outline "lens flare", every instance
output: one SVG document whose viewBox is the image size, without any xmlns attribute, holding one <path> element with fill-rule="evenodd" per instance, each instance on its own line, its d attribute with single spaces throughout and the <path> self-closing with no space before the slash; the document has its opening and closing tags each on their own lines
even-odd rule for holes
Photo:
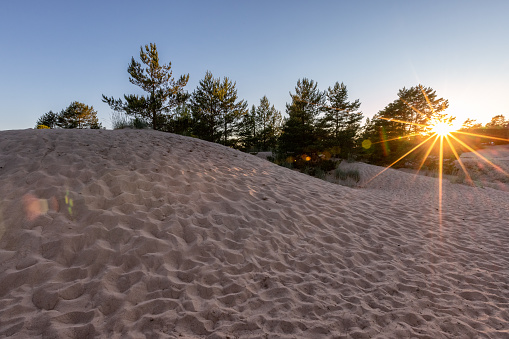
<svg viewBox="0 0 509 339">
<path fill-rule="evenodd" d="M 439 122 L 432 126 L 432 127 L 431 131 L 441 137 L 448 135 L 455 130 L 453 126 L 448 124 L 444 122 Z"/>
<path fill-rule="evenodd" d="M 473 153 L 481 160 L 492 167 L 498 172 L 509 177 L 509 173 L 486 158 L 453 134 L 457 134 L 497 140 L 509 142 L 509 139 L 500 138 L 491 136 L 472 133 L 464 130 L 464 127 L 455 122 L 455 118 L 434 111 L 429 99 L 423 89 L 421 88 L 423 94 L 433 114 L 433 118 L 427 121 L 426 125 L 390 118 L 379 117 L 380 119 L 412 125 L 419 127 L 421 131 L 416 134 L 412 134 L 404 135 L 403 138 L 408 139 L 412 137 L 420 135 L 426 138 L 395 161 L 368 180 L 364 185 L 368 185 L 370 182 L 410 154 L 426 144 L 428 144 L 426 152 L 417 172 L 419 172 L 426 160 L 433 150 L 438 153 L 438 214 L 440 229 L 442 226 L 442 218 L 444 167 L 444 147 L 447 145 L 452 152 L 465 176 L 467 183 L 475 187 L 475 185 L 452 142 Z M 380 143 L 386 147 L 387 142 L 402 138 L 402 136 L 390 139 L 385 138 L 383 131 L 383 125 L 380 131 L 381 135 L 380 140 L 372 144 Z M 409 107 L 423 117 L 425 115 L 409 103 L 402 99 L 401 100 Z M 363 141 L 363 148 L 370 148 L 365 146 Z M 438 142 L 438 150 L 435 148 Z M 384 154 L 387 150 L 383 148 Z"/>
<path fill-rule="evenodd" d="M 433 132 L 442 137 L 448 135 L 452 130 L 451 126 L 450 126 L 445 123 L 441 123 L 443 122 L 439 123 L 432 128 Z"/>
<path fill-rule="evenodd" d="M 58 203 L 55 197 L 53 197 L 50 199 L 39 199 L 34 195 L 29 193 L 23 196 L 23 202 L 26 216 L 29 221 L 32 221 L 39 217 L 39 216 L 47 214 L 49 210 L 58 211 Z"/>
<path fill-rule="evenodd" d="M 366 139 L 362 142 L 362 146 L 364 149 L 368 149 L 370 148 L 372 144 L 371 140 L 367 139 Z"/>
<path fill-rule="evenodd" d="M 73 208 L 74 204 L 73 199 L 70 197 L 69 192 L 67 189 L 65 197 L 65 201 L 67 208 L 68 211 L 70 216 L 72 216 L 73 212 Z"/>
</svg>

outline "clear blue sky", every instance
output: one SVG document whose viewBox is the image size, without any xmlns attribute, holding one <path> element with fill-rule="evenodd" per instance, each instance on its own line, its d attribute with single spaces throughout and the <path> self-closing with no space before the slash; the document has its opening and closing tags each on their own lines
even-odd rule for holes
<svg viewBox="0 0 509 339">
<path fill-rule="evenodd" d="M 468 116 L 484 123 L 497 114 L 503 114 L 509 119 L 509 1 L 285 1 L 43 1 L 0 1 L 0 66 L 0 130 L 33 128 L 38 117 L 50 110 L 59 111 L 75 100 L 94 106 L 103 125 L 110 129 L 111 109 L 101 101 L 101 94 L 120 98 L 125 93 L 142 93 L 128 81 L 127 66 L 132 56 L 138 59 L 140 46 L 153 42 L 157 44 L 161 62 L 172 62 L 174 75 L 191 74 L 187 89 L 191 93 L 209 69 L 215 77 L 227 76 L 236 82 L 239 96 L 252 106 L 264 95 L 283 113 L 298 79 L 305 77 L 316 80 L 323 91 L 337 81 L 347 84 L 351 100 L 360 99 L 364 116 L 371 117 L 397 98 L 398 89 L 422 84 L 436 89 L 438 96 L 449 99 L 450 107 L 446 112 L 464 121 Z"/>
</svg>

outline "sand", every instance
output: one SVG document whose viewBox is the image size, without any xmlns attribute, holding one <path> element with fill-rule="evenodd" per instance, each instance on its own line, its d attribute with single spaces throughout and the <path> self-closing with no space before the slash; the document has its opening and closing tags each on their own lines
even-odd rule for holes
<svg viewBox="0 0 509 339">
<path fill-rule="evenodd" d="M 509 192 L 509 176 L 506 174 L 509 173 L 509 145 L 497 145 L 495 146 L 485 146 L 484 148 L 474 152 L 467 152 L 462 154 L 460 158 L 470 174 L 471 178 L 476 185 L 483 187 L 485 186 Z"/>
<path fill-rule="evenodd" d="M 444 182 L 442 212 L 440 216 L 437 179 L 390 169 L 367 184 L 368 179 L 380 171 L 380 167 L 354 163 L 361 173 L 361 188 L 351 188 L 323 181 L 273 164 L 258 157 L 196 139 L 146 130 L 24 130 L 0 132 L 0 337 L 85 338 L 471 338 L 509 338 L 509 193 L 501 190 Z"/>
</svg>

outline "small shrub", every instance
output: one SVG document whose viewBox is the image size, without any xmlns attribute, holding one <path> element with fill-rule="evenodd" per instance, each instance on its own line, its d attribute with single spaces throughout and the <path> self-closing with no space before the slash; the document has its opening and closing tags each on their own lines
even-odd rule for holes
<svg viewBox="0 0 509 339">
<path fill-rule="evenodd" d="M 352 178 L 357 184 L 360 180 L 360 174 L 358 170 L 348 170 L 347 173 L 347 177 Z"/>
<path fill-rule="evenodd" d="M 334 173 L 335 179 L 338 180 L 344 181 L 349 179 L 350 178 L 357 183 L 358 182 L 360 181 L 360 174 L 358 170 L 346 170 L 346 171 L 339 168 L 337 168 Z"/>
<path fill-rule="evenodd" d="M 356 160 L 356 158 L 354 154 L 350 153 L 348 153 L 346 161 L 348 163 L 354 163 Z"/>
<path fill-rule="evenodd" d="M 306 174 L 307 175 L 312 175 L 311 173 L 313 169 L 310 167 L 309 166 L 305 167 L 302 171 L 302 173 Z"/>
<path fill-rule="evenodd" d="M 324 180 L 326 176 L 326 172 L 322 169 L 321 168 L 317 168 L 315 171 L 314 176 L 317 178 Z"/>
<path fill-rule="evenodd" d="M 124 114 L 117 112 L 113 112 L 111 115 L 111 121 L 112 127 L 115 131 L 117 129 L 132 128 L 132 121 Z"/>
<path fill-rule="evenodd" d="M 37 129 L 49 129 L 51 128 L 45 125 L 39 125 L 38 124 Z"/>
<path fill-rule="evenodd" d="M 347 178 L 347 172 L 342 170 L 343 169 L 337 168 L 335 169 L 334 175 L 336 180 L 346 180 Z"/>
<path fill-rule="evenodd" d="M 149 127 L 149 124 L 145 121 L 144 120 L 137 117 L 132 120 L 132 124 L 135 129 L 143 129 Z"/>
<path fill-rule="evenodd" d="M 321 170 L 325 172 L 328 172 L 333 170 L 338 166 L 337 161 L 329 160 L 323 160 L 321 161 L 320 161 L 319 165 L 318 165 Z"/>
<path fill-rule="evenodd" d="M 279 164 L 280 166 L 290 169 L 294 169 L 293 163 L 287 162 L 283 162 Z"/>
</svg>

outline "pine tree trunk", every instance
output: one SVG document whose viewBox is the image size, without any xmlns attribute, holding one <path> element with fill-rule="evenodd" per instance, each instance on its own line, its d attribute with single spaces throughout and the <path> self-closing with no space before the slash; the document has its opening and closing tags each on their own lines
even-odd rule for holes
<svg viewBox="0 0 509 339">
<path fill-rule="evenodd" d="M 225 119 L 224 132 L 224 144 L 226 147 L 227 137 L 227 123 Z"/>
</svg>

